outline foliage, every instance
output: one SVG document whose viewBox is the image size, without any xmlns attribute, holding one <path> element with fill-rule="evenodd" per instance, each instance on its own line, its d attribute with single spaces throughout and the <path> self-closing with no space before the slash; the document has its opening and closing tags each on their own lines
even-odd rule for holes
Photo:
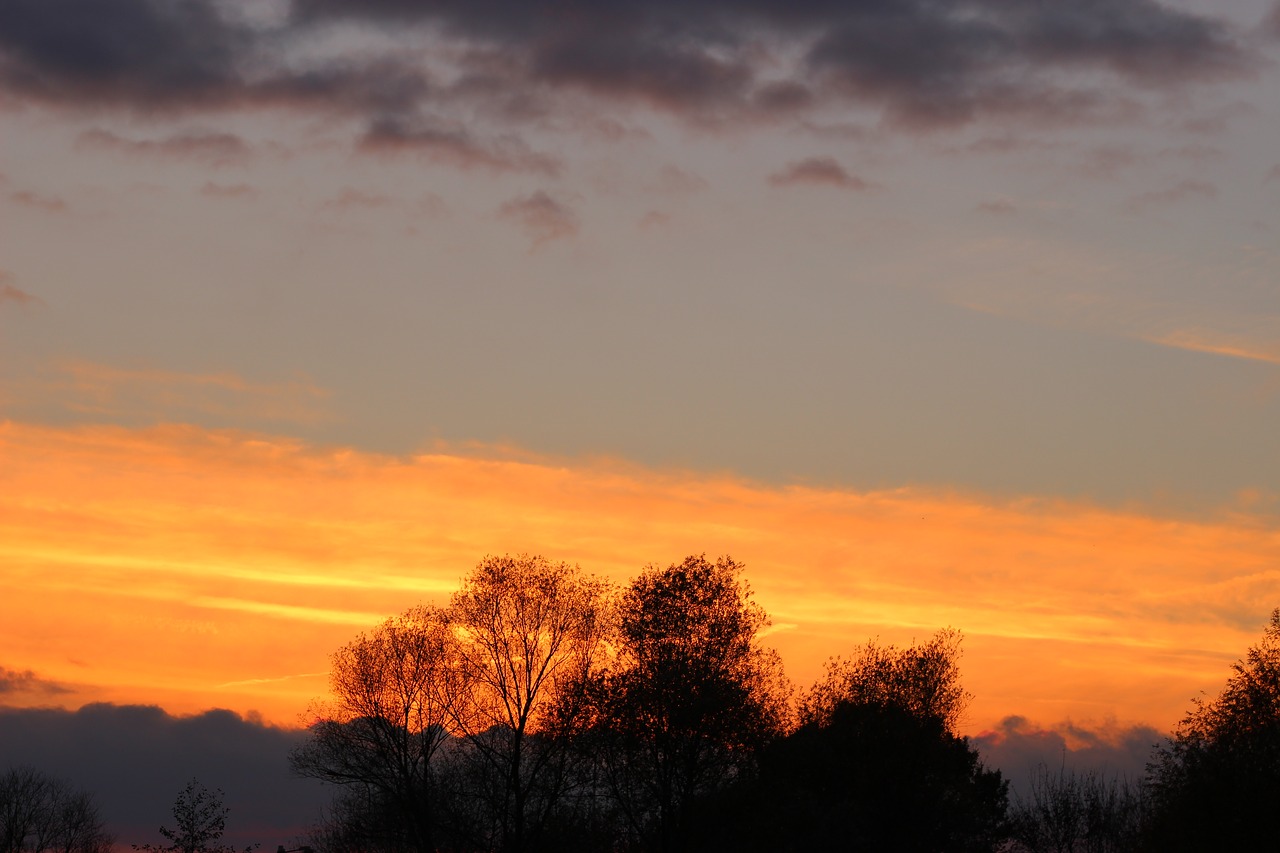
<svg viewBox="0 0 1280 853">
<path fill-rule="evenodd" d="M 219 789 L 210 790 L 193 778 L 177 796 L 172 811 L 175 824 L 174 828 L 160 827 L 159 833 L 170 842 L 166 845 L 132 845 L 133 849 L 150 853 L 240 853 L 236 848 L 222 845 L 221 841 L 229 809 L 223 803 L 223 792 Z M 257 845 L 244 848 L 243 853 L 250 853 Z"/>
<path fill-rule="evenodd" d="M 882 646 L 871 640 L 851 659 L 834 658 L 827 663 L 825 676 L 802 698 L 799 713 L 802 722 L 820 722 L 828 718 L 841 703 L 899 708 L 918 718 L 937 717 L 949 732 L 956 730 L 972 696 L 961 687 L 959 674 L 962 634 L 954 629 L 945 629 L 938 632 L 926 643 L 900 650 L 893 645 Z"/>
<path fill-rule="evenodd" d="M 1008 788 L 1000 773 L 982 767 L 977 751 L 951 729 L 968 698 L 958 679 L 959 633 L 948 629 L 924 645 L 901 650 L 869 644 L 853 659 L 831 661 L 826 674 L 800 700 L 800 726 L 784 739 L 772 743 L 761 753 L 758 776 L 742 780 L 728 795 L 709 803 L 702 817 L 698 850 L 803 851 L 825 849 L 923 851 L 992 851 L 1002 843 Z"/>
<path fill-rule="evenodd" d="M 0 853 L 108 853 L 113 842 L 89 794 L 75 789 L 67 782 L 48 776 L 29 766 L 13 767 L 0 776 Z"/>
<path fill-rule="evenodd" d="M 742 780 L 726 795 L 703 806 L 695 849 L 709 851 L 776 851 L 800 853 L 815 850 L 890 850 L 912 853 L 965 852 L 990 853 L 1003 843 L 1007 788 L 1000 773 L 983 768 L 976 751 L 963 739 L 946 732 L 938 717 L 915 717 L 899 707 L 840 703 L 825 720 L 806 722 L 787 737 L 768 746 L 761 755 L 758 776 Z"/>
<path fill-rule="evenodd" d="M 1147 770 L 1154 803 L 1147 835 L 1147 847 L 1160 850 L 1265 849 L 1275 846 L 1274 808 L 1280 800 L 1280 607 L 1273 611 L 1261 641 L 1232 666 L 1233 672 L 1221 693 L 1213 700 L 1197 699 L 1168 742 L 1158 749 Z"/>
<path fill-rule="evenodd" d="M 1146 788 L 1092 771 L 1078 773 L 1061 768 L 1055 774 L 1041 763 L 1032 774 L 1029 796 L 1017 798 L 1010 809 L 1010 835 L 1014 842 L 1011 853 L 1124 853 L 1138 848 L 1146 812 Z"/>
<path fill-rule="evenodd" d="M 632 832 L 649 848 L 666 851 L 681 848 L 685 813 L 694 799 L 726 784 L 748 768 L 755 751 L 785 728 L 787 687 L 777 655 L 759 646 L 759 634 L 769 621 L 740 576 L 743 566 L 724 556 L 712 564 L 703 556 L 692 556 L 665 569 L 650 568 L 635 579 L 622 597 L 616 665 L 591 686 L 596 714 L 595 731 L 609 788 Z"/>
</svg>

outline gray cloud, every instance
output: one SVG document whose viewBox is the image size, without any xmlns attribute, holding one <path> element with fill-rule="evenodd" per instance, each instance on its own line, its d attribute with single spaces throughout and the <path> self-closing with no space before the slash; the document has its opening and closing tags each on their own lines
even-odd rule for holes
<svg viewBox="0 0 1280 853">
<path fill-rule="evenodd" d="M 547 108 L 548 96 L 576 90 L 608 99 L 646 102 L 696 122 L 791 113 L 817 103 L 848 102 L 871 105 L 903 127 L 926 129 L 1007 113 L 1075 122 L 1123 117 L 1135 107 L 1127 93 L 1096 79 L 1098 71 L 1138 92 L 1248 74 L 1257 62 L 1242 35 L 1221 20 L 1182 11 L 1154 0 L 1084 0 L 1068 4 L 1011 3 L 1006 0 L 869 0 L 855 3 L 813 0 L 295 0 L 286 20 L 268 28 L 220 16 L 214 0 L 12 0 L 0 7 L 0 88 L 25 100 L 80 106 L 116 105 L 144 111 L 249 105 L 304 105 L 316 109 L 357 111 L 371 122 L 366 144 L 409 142 L 483 164 L 486 149 L 457 134 L 405 124 L 456 99 L 494 102 L 508 112 L 535 116 Z M 456 80 L 441 88 L 404 52 L 375 59 L 333 57 L 299 66 L 285 62 L 283 49 L 326 26 L 351 24 L 403 34 L 420 30 L 455 46 Z"/>
<path fill-rule="evenodd" d="M 9 694 L 33 694 L 54 695 L 68 693 L 72 690 L 56 682 L 40 678 L 32 670 L 17 671 L 0 666 L 0 695 Z M 0 290 L 0 302 L 9 297 L 10 291 L 20 294 L 27 300 L 35 299 L 5 284 Z"/>
<path fill-rule="evenodd" d="M 76 141 L 77 149 L 117 151 L 133 155 L 166 157 L 199 160 L 214 166 L 242 165 L 248 162 L 252 155 L 252 147 L 240 137 L 232 133 L 201 131 L 188 131 L 157 139 L 133 139 L 120 136 L 108 130 L 94 128 L 81 134 Z"/>
<path fill-rule="evenodd" d="M 444 127 L 419 121 L 413 123 L 391 118 L 382 118 L 373 122 L 359 142 L 361 152 L 381 155 L 410 153 L 419 155 L 431 161 L 439 162 L 465 169 L 477 168 L 497 172 L 525 172 L 556 176 L 560 170 L 560 163 L 556 158 L 533 150 L 516 137 L 508 135 L 488 143 L 480 141 L 462 127 Z"/>
<path fill-rule="evenodd" d="M 329 793 L 316 782 L 291 777 L 287 762 L 288 752 L 306 737 L 306 732 L 273 728 L 227 711 L 212 711 L 192 717 L 174 717 L 155 707 L 94 704 L 73 712 L 60 709 L 17 709 L 0 707 L 0 740 L 6 765 L 28 764 L 90 791 L 120 844 L 159 842 L 156 827 L 172 823 L 170 808 L 179 789 L 194 776 L 207 786 L 222 788 L 230 810 L 226 839 L 235 844 L 261 843 L 265 850 L 296 839 L 316 818 Z"/>
<path fill-rule="evenodd" d="M 1028 794 L 1027 786 L 1037 765 L 1042 764 L 1054 770 L 1063 766 L 1077 772 L 1097 771 L 1105 777 L 1116 777 L 1134 782 L 1142 778 L 1154 747 L 1166 737 L 1149 726 L 1116 726 L 1091 728 L 1068 723 L 1052 728 L 1039 727 L 1018 716 L 1010 716 L 1001 721 L 994 731 L 985 732 L 971 739 L 988 765 L 999 768 L 1009 780 L 1014 793 Z"/>
</svg>

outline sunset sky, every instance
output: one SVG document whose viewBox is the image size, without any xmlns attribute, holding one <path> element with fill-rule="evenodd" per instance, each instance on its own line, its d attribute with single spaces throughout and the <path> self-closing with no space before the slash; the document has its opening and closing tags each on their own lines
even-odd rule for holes
<svg viewBox="0 0 1280 853">
<path fill-rule="evenodd" d="M 1280 595 L 1280 6 L 1270 0 L 1089 0 L 1073 3 L 780 0 L 362 0 L 5 0 L 0 26 L 0 706 L 155 705 L 176 716 L 223 708 L 275 726 L 297 726 L 325 688 L 329 654 L 360 632 L 420 601 L 442 602 L 485 554 L 536 552 L 624 583 L 641 568 L 705 552 L 741 560 L 792 678 L 806 687 L 829 655 L 847 654 L 870 637 L 904 644 L 948 625 L 963 630 L 970 736 L 1019 724 L 1087 746 L 1086 732 L 1166 731 L 1259 635 Z"/>
</svg>

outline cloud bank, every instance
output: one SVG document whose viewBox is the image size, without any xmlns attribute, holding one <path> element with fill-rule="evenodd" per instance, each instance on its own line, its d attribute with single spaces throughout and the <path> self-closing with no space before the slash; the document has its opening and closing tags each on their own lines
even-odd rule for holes
<svg viewBox="0 0 1280 853">
<path fill-rule="evenodd" d="M 19 101 L 76 108 L 113 106 L 140 113 L 255 107 L 355 113 L 368 121 L 366 144 L 413 144 L 449 157 L 509 160 L 457 131 L 415 126 L 435 111 L 461 114 L 477 105 L 510 116 L 543 117 L 579 95 L 606 102 L 644 104 L 697 123 L 790 116 L 821 105 L 867 106 L 902 128 L 925 129 L 962 124 L 984 116 L 1021 116 L 1085 122 L 1131 113 L 1140 94 L 1247 75 L 1258 63 L 1246 36 L 1221 19 L 1186 12 L 1155 0 L 1090 0 L 1069 4 L 1020 4 L 994 0 L 905 1 L 890 3 L 840 3 L 833 0 L 618 0 L 564 3 L 557 0 L 295 0 L 277 21 L 254 21 L 210 0 L 10 0 L 0 10 L 0 91 Z M 385 49 L 348 52 L 318 48 L 358 28 L 386 39 Z"/>
<path fill-rule="evenodd" d="M 319 815 L 331 792 L 317 782 L 292 777 L 287 766 L 288 753 L 307 737 L 304 731 L 279 729 L 222 709 L 187 717 L 175 717 L 154 706 L 90 704 L 74 712 L 52 708 L 32 709 L 0 708 L 0 743 L 4 744 L 3 767 L 27 764 L 90 792 L 119 845 L 162 842 L 155 828 L 174 825 L 170 811 L 176 795 L 193 776 L 208 788 L 222 788 L 230 811 L 224 841 L 241 847 L 258 842 L 265 850 L 294 841 Z"/>
</svg>

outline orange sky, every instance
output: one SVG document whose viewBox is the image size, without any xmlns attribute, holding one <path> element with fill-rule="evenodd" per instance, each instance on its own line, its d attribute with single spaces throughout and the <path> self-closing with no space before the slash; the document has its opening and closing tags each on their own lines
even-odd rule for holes
<svg viewBox="0 0 1280 853">
<path fill-rule="evenodd" d="M 649 470 L 606 459 L 545 460 L 491 448 L 454 448 L 403 458 L 309 445 L 295 440 L 178 425 L 149 428 L 40 426 L 0 422 L 0 665 L 60 684 L 64 692 L 33 690 L 8 695 L 8 703 L 77 705 L 90 700 L 157 703 L 176 713 L 222 706 L 290 725 L 326 687 L 327 656 L 363 628 L 422 600 L 443 600 L 478 560 L 488 553 L 539 552 L 623 582 L 646 563 L 671 563 L 690 553 L 729 554 L 747 564 L 747 577 L 775 622 L 770 635 L 798 684 L 810 684 L 828 655 L 846 653 L 870 636 L 905 642 L 949 625 L 965 632 L 964 681 L 975 696 L 967 729 L 978 731 L 1010 713 L 1041 721 L 1143 722 L 1166 728 L 1186 711 L 1190 696 L 1221 686 L 1229 663 L 1257 638 L 1280 590 L 1280 533 L 1242 504 L 1212 520 L 1191 520 L 1056 501 L 1010 501 L 906 489 L 871 493 L 762 485 L 731 477 Z"/>
</svg>

